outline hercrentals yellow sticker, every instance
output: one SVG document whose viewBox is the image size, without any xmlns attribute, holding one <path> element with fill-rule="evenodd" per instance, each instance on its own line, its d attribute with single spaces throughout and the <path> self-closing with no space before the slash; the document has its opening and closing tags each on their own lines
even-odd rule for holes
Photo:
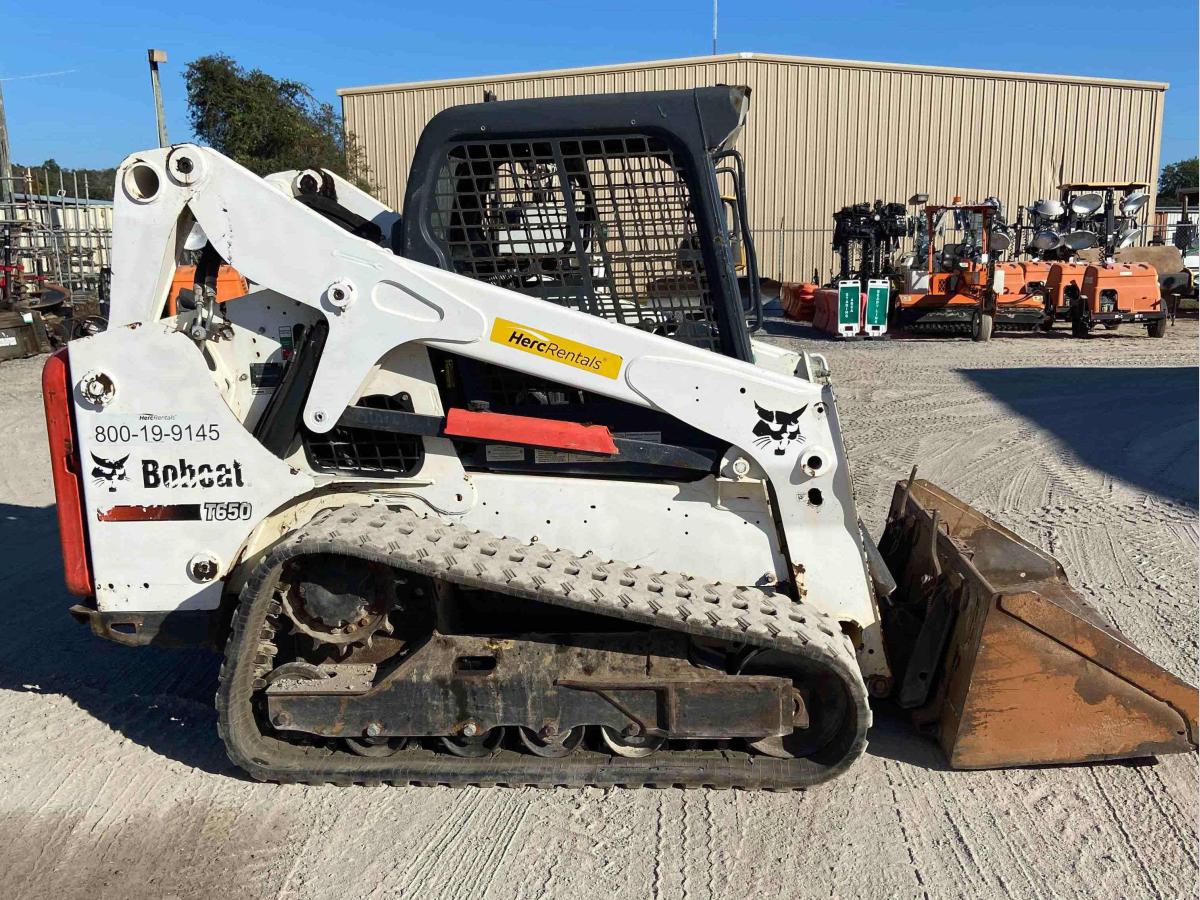
<svg viewBox="0 0 1200 900">
<path fill-rule="evenodd" d="M 493 342 L 615 380 L 618 376 L 622 360 L 622 356 L 543 331 L 533 329 L 502 318 L 496 318 L 490 337 Z"/>
</svg>

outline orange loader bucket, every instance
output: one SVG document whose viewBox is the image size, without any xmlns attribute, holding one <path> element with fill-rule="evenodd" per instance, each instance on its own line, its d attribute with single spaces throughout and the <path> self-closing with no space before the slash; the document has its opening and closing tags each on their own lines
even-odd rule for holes
<svg viewBox="0 0 1200 900">
<path fill-rule="evenodd" d="M 1106 625 L 1070 585 L 1059 562 L 931 483 L 911 478 L 897 484 L 880 550 L 898 586 L 883 611 L 885 644 L 897 678 L 896 701 L 911 712 L 917 724 L 936 736 L 954 769 L 974 769 L 1134 758 L 1196 750 L 1199 691 L 1140 654 L 1119 632 Z"/>
</svg>

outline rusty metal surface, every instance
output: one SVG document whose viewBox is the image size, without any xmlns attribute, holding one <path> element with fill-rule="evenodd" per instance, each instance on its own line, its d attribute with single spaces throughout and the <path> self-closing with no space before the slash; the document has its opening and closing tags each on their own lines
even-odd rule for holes
<svg viewBox="0 0 1200 900">
<path fill-rule="evenodd" d="M 373 724 L 377 735 L 455 735 L 469 719 L 479 731 L 517 724 L 537 732 L 552 724 L 554 734 L 565 733 L 581 725 L 605 725 L 619 732 L 697 739 L 789 734 L 794 726 L 792 681 L 782 677 L 728 674 L 688 663 L 686 638 L 677 634 L 618 634 L 538 635 L 525 639 L 436 634 L 376 683 L 371 683 L 377 666 L 332 665 L 303 667 L 309 671 L 272 680 L 266 694 L 272 722 L 277 729 L 332 736 L 362 735 Z"/>
<path fill-rule="evenodd" d="M 1081 600 L 1055 559 L 927 481 L 898 482 L 881 549 L 900 585 L 884 618 L 889 651 L 901 661 L 901 705 L 914 706 L 914 719 L 935 733 L 953 767 L 968 769 L 1132 758 L 1196 750 L 1198 691 L 1148 659 Z M 953 617 L 949 629 L 938 613 L 948 601 Z"/>
</svg>

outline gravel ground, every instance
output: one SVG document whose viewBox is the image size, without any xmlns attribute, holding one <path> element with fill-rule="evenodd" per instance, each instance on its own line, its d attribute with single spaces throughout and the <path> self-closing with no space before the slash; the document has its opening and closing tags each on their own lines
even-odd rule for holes
<svg viewBox="0 0 1200 900">
<path fill-rule="evenodd" d="M 17 898 L 239 897 L 738 897 L 1192 897 L 1197 880 L 1197 767 L 1195 757 L 1170 757 L 1159 763 L 971 773 L 947 772 L 936 748 L 910 733 L 902 720 L 880 713 L 868 754 L 847 776 L 822 788 L 795 794 L 659 790 L 515 790 L 281 787 L 251 783 L 227 762 L 214 725 L 215 656 L 196 652 L 125 649 L 94 638 L 66 616 L 39 398 L 40 359 L 0 364 L 0 577 L 9 623 L 0 641 L 0 841 L 0 895 Z M 1197 324 L 1182 321 L 1161 341 L 1132 329 L 1077 342 L 1065 334 L 1001 338 L 984 347 L 960 340 L 898 340 L 844 344 L 819 339 L 808 328 L 773 319 L 770 340 L 826 354 L 834 373 L 863 519 L 878 532 L 893 481 L 919 462 L 920 472 L 1056 554 L 1086 598 L 1157 662 L 1195 682 L 1197 651 Z"/>
</svg>

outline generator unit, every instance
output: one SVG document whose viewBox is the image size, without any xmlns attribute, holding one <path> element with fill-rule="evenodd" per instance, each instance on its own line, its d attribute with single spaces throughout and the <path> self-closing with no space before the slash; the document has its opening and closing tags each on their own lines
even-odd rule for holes
<svg viewBox="0 0 1200 900">
<path fill-rule="evenodd" d="M 1144 324 L 1150 337 L 1165 337 L 1167 312 L 1161 296 L 1158 272 L 1151 265 L 1144 263 L 1100 263 L 1086 266 L 1081 287 L 1071 311 L 1072 333 L 1078 337 L 1086 337 L 1090 330 L 1098 325 L 1114 331 L 1121 323 Z"/>
</svg>

